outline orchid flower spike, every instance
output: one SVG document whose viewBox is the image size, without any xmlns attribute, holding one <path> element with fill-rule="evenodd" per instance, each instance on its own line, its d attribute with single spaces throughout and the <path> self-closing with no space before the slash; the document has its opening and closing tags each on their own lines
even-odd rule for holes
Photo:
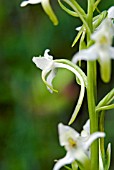
<svg viewBox="0 0 114 170">
<path fill-rule="evenodd" d="M 52 9 L 50 4 L 50 0 L 27 0 L 23 1 L 20 5 L 22 7 L 24 7 L 28 5 L 29 4 L 36 4 L 41 3 L 42 6 L 45 12 L 49 17 L 53 23 L 54 25 L 58 25 L 58 20 L 55 14 L 54 13 L 53 9 Z"/>
<path fill-rule="evenodd" d="M 101 77 L 104 82 L 109 82 L 111 73 L 111 58 L 114 59 L 114 47 L 111 47 L 112 41 L 114 34 L 114 26 L 112 22 L 109 18 L 106 18 L 100 25 L 98 29 L 93 33 L 91 37 L 95 42 L 95 44 L 88 48 L 89 49 L 79 51 L 77 54 L 75 54 L 72 60 L 75 64 L 78 60 L 94 60 L 98 59 L 98 61 L 100 65 Z"/>
<path fill-rule="evenodd" d="M 81 163 L 84 164 L 86 161 L 86 165 L 88 160 L 89 162 L 88 150 L 91 144 L 98 138 L 100 138 L 105 137 L 105 133 L 101 132 L 96 132 L 88 136 L 88 138 L 84 138 L 86 137 L 79 134 L 79 133 L 72 128 L 68 126 L 64 125 L 61 122 L 58 126 L 59 137 L 60 145 L 65 147 L 67 153 L 65 157 L 59 160 L 58 160 L 53 169 L 54 170 L 58 170 L 63 166 L 67 164 L 70 164 L 76 160 Z M 88 127 L 89 123 L 89 121 L 87 121 L 86 127 Z M 86 129 L 85 126 L 84 128 Z"/>
<path fill-rule="evenodd" d="M 85 88 L 84 81 L 82 77 L 78 71 L 71 66 L 67 64 L 65 64 L 61 62 L 58 60 L 53 60 L 53 56 L 49 55 L 48 52 L 49 54 L 49 49 L 47 49 L 46 51 L 45 49 L 44 55 L 43 57 L 39 56 L 40 57 L 33 57 L 32 61 L 36 64 L 36 66 L 42 70 L 42 79 L 46 85 L 48 89 L 52 94 L 53 91 L 56 92 L 58 91 L 54 89 L 52 83 L 53 80 L 56 75 L 58 67 L 59 68 L 64 68 L 70 71 L 75 74 L 75 76 L 79 79 L 81 86 L 81 88 L 79 98 L 74 112 L 72 116 L 69 124 L 70 124 L 75 120 L 77 113 L 78 113 L 82 103 L 84 96 Z"/>
</svg>

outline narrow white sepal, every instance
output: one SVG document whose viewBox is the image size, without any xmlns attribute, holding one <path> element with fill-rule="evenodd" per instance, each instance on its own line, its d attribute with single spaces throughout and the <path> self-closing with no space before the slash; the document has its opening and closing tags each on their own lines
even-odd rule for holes
<svg viewBox="0 0 114 170">
<path fill-rule="evenodd" d="M 90 119 L 88 119 L 83 127 L 83 130 L 81 132 L 81 137 L 88 138 L 90 135 Z"/>
<path fill-rule="evenodd" d="M 77 29 L 75 30 L 80 31 L 82 27 L 82 26 L 80 26 L 75 28 Z"/>
<path fill-rule="evenodd" d="M 90 119 L 88 119 L 83 127 L 83 128 L 86 132 L 90 133 Z"/>
<path fill-rule="evenodd" d="M 29 1 L 24 1 L 19 5 L 22 7 L 24 7 L 28 5 L 29 3 Z"/>
<path fill-rule="evenodd" d="M 92 45 L 91 47 L 85 50 L 82 50 L 78 52 L 78 53 L 73 56 L 72 61 L 74 63 L 76 63 L 80 60 L 93 60 L 97 59 L 96 49 L 97 51 L 96 46 L 97 45 Z"/>
<path fill-rule="evenodd" d="M 74 159 L 70 153 L 71 152 L 67 152 L 66 156 L 63 158 L 59 160 L 58 160 L 53 169 L 54 170 L 58 170 L 65 165 L 68 164 L 72 163 L 75 159 Z"/>
<path fill-rule="evenodd" d="M 91 134 L 88 140 L 86 141 L 84 147 L 86 151 L 88 148 L 89 148 L 93 141 L 94 141 L 98 138 L 100 138 L 105 137 L 105 133 L 101 132 L 96 132 L 92 134 Z"/>
</svg>

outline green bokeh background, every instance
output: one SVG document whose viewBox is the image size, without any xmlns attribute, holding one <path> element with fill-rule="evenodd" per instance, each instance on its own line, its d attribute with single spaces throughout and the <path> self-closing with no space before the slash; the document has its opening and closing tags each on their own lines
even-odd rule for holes
<svg viewBox="0 0 114 170">
<path fill-rule="evenodd" d="M 60 91 L 56 94 L 50 94 L 47 90 L 41 79 L 41 71 L 36 68 L 32 61 L 32 57 L 35 56 L 43 55 L 45 49 L 49 48 L 51 54 L 56 58 L 64 58 L 71 59 L 74 53 L 78 50 L 78 45 L 71 49 L 71 45 L 77 33 L 75 28 L 81 24 L 80 20 L 67 15 L 59 6 L 56 0 L 51 3 L 59 19 L 59 25 L 55 28 L 44 12 L 40 4 L 36 5 L 30 5 L 24 8 L 20 8 L 21 1 L 17 0 L 7 1 L 9 0 L 1 0 L 0 5 L 0 81 L 0 153 L 0 170 L 51 170 L 54 164 L 54 160 L 58 158 L 63 157 L 65 153 L 64 149 L 59 146 L 57 127 L 58 123 L 61 122 L 67 124 L 69 120 L 77 100 L 80 88 L 75 82 L 75 77 L 70 72 L 60 69 L 54 82 L 55 87 Z M 113 130 L 114 124 L 114 110 L 106 113 L 105 125 L 107 137 L 106 140 L 106 147 L 109 141 L 114 145 L 114 134 Z M 83 125 L 88 118 L 86 96 L 77 120 L 73 123 L 73 127 L 80 131 Z M 107 84 L 103 84 L 99 77 L 98 79 L 98 99 L 102 98 L 114 85 L 114 76 L 112 76 L 111 82 Z M 114 0 L 103 0 L 99 6 L 99 10 L 107 9 L 112 5 L 114 5 Z M 114 170 L 114 152 L 112 146 L 112 154 L 111 169 Z M 82 0 L 77 1 L 85 8 L 87 2 Z M 82 61 L 82 66 L 83 70 L 86 70 L 86 63 Z M 114 64 L 112 61 L 112 71 L 114 74 Z M 98 70 L 98 78 L 99 76 L 99 68 Z"/>
</svg>

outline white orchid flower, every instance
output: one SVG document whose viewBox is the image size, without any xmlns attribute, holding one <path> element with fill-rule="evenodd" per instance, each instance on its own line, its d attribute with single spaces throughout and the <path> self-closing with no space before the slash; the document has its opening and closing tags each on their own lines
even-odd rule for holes
<svg viewBox="0 0 114 170">
<path fill-rule="evenodd" d="M 110 159 L 111 155 L 110 157 L 111 153 L 111 145 L 109 142 L 106 152 L 105 161 L 106 159 L 106 165 L 104 165 L 104 164 L 101 151 L 100 144 L 100 139 L 99 141 L 99 170 L 105 170 L 105 169 L 109 170 L 110 164 Z M 88 140 L 90 136 L 90 120 L 89 118 L 83 127 L 83 130 L 81 132 L 81 137 L 85 138 L 84 139 L 84 140 Z M 90 158 L 90 150 L 88 150 L 88 155 Z"/>
<path fill-rule="evenodd" d="M 53 80 L 56 75 L 58 67 L 59 68 L 64 68 L 74 73 L 77 78 L 79 79 L 81 86 L 81 88 L 79 98 L 74 112 L 72 116 L 69 124 L 71 124 L 74 120 L 76 117 L 77 113 L 78 113 L 82 103 L 84 97 L 85 87 L 84 82 L 82 77 L 77 70 L 76 70 L 71 66 L 67 64 L 61 63 L 60 64 L 59 59 L 57 63 L 57 60 L 53 60 L 53 56 L 52 56 L 48 54 L 49 50 L 47 48 L 44 53 L 44 57 L 38 56 L 40 57 L 33 57 L 32 61 L 36 64 L 36 66 L 42 70 L 42 79 L 46 85 L 48 89 L 52 94 L 53 91 L 57 92 L 58 91 L 54 89 L 52 83 Z"/>
<path fill-rule="evenodd" d="M 82 136 L 76 131 L 72 128 L 68 126 L 64 125 L 61 122 L 58 126 L 59 137 L 60 145 L 65 147 L 67 153 L 65 157 L 59 160 L 58 160 L 53 169 L 54 170 L 58 170 L 63 166 L 67 164 L 71 164 L 72 162 L 76 160 L 82 163 L 83 163 L 88 160 L 89 160 L 88 151 L 88 150 L 90 146 L 97 138 L 104 137 L 105 135 L 105 133 L 101 132 L 96 132 L 88 136 L 88 138 L 85 138 L 85 136 Z M 86 127 L 88 127 L 89 123 L 90 122 L 87 122 Z"/>
<path fill-rule="evenodd" d="M 33 57 L 32 61 L 36 64 L 36 66 L 42 70 L 42 78 L 44 82 L 45 83 L 46 83 L 48 90 L 52 93 L 53 91 L 57 92 L 57 90 L 54 90 L 52 84 L 52 82 L 54 78 L 56 75 L 56 70 L 55 63 L 53 59 L 53 56 L 52 56 L 47 53 L 51 50 L 46 49 L 48 50 L 45 50 L 44 55 L 44 57 L 38 56 L 40 57 Z M 46 81 L 45 78 L 48 73 L 50 74 L 48 75 Z"/>
<path fill-rule="evenodd" d="M 58 20 L 55 14 L 54 13 L 53 9 L 52 9 L 50 4 L 50 0 L 26 0 L 24 1 L 19 5 L 22 7 L 24 7 L 28 5 L 29 4 L 36 4 L 41 3 L 42 6 L 45 12 L 49 17 L 55 26 L 56 25 L 58 24 Z"/>
<path fill-rule="evenodd" d="M 110 19 L 109 20 L 108 18 L 104 20 L 97 30 L 93 33 L 91 37 L 95 42 L 95 44 L 88 48 L 89 49 L 79 51 L 79 53 L 75 54 L 72 60 L 75 64 L 78 60 L 94 60 L 98 59 L 99 65 L 100 63 L 101 74 L 102 80 L 105 82 L 109 82 L 110 78 L 111 70 L 111 58 L 114 59 L 114 47 L 111 47 L 113 35 L 114 35 L 114 27 Z"/>
</svg>

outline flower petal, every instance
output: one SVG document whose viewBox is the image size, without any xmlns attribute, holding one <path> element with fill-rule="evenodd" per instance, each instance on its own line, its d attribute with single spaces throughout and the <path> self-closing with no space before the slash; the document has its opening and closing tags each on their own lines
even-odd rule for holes
<svg viewBox="0 0 114 170">
<path fill-rule="evenodd" d="M 90 119 L 88 119 L 83 127 L 83 129 L 89 133 L 90 133 Z"/>
<path fill-rule="evenodd" d="M 59 123 L 58 128 L 59 135 L 60 145 L 63 146 L 67 145 L 68 143 L 68 139 L 71 138 L 75 139 L 79 137 L 79 133 L 69 126 L 64 125 L 61 123 Z"/>
<path fill-rule="evenodd" d="M 114 6 L 113 6 L 109 8 L 108 11 L 108 18 L 113 19 L 114 17 Z"/>
<path fill-rule="evenodd" d="M 105 18 L 107 19 L 104 19 L 98 27 L 96 31 L 91 35 L 91 38 L 97 42 L 98 43 L 99 42 L 101 44 L 105 43 L 111 45 L 112 41 L 112 38 L 114 34 L 114 26 L 112 22 L 109 18 Z"/>
<path fill-rule="evenodd" d="M 48 59 L 44 57 L 33 57 L 32 61 L 36 64 L 36 66 L 42 70 L 44 70 L 47 66 L 53 62 L 53 61 Z"/>
<path fill-rule="evenodd" d="M 46 67 L 47 68 L 42 71 L 42 79 L 44 83 L 46 84 L 47 88 L 52 93 L 54 91 L 54 92 L 59 92 L 57 90 L 55 90 L 52 85 L 48 84 L 47 80 L 46 80 L 46 77 L 48 73 L 50 74 L 51 72 L 50 71 L 54 69 L 54 66 L 53 65 L 54 65 L 54 61 L 48 67 Z M 50 78 L 48 78 L 48 81 L 50 81 L 49 83 L 51 82 L 51 79 Z M 50 73 L 49 72 L 50 72 Z M 49 75 L 48 75 L 49 76 Z M 52 76 L 52 75 L 51 75 Z"/>
<path fill-rule="evenodd" d="M 47 77 L 47 83 L 51 86 L 53 87 L 52 82 L 55 76 L 56 76 L 57 70 L 58 69 L 52 69 L 48 76 Z M 48 87 L 47 87 L 51 94 L 53 91 Z"/>
<path fill-rule="evenodd" d="M 51 50 L 47 49 L 46 49 L 44 53 L 44 57 L 38 56 L 40 57 L 33 57 L 32 61 L 36 64 L 36 66 L 42 70 L 46 69 L 46 67 L 48 67 L 52 65 L 53 63 L 53 57 L 47 53 Z"/>
<path fill-rule="evenodd" d="M 69 164 L 73 162 L 75 160 L 72 156 L 70 152 L 67 152 L 66 156 L 63 158 L 59 160 L 58 160 L 53 169 L 54 170 L 58 170 L 63 166 L 67 164 Z"/>
<path fill-rule="evenodd" d="M 73 56 L 72 61 L 73 63 L 77 63 L 77 61 L 82 60 L 93 60 L 97 59 L 97 55 L 96 51 L 97 53 L 96 49 L 97 50 L 95 45 L 92 45 L 91 47 L 85 50 L 82 50 L 78 52 L 78 53 Z"/>
<path fill-rule="evenodd" d="M 110 58 L 114 59 L 114 47 L 110 47 L 109 52 L 109 54 Z"/>
<path fill-rule="evenodd" d="M 96 132 L 92 134 L 91 134 L 89 138 L 85 143 L 84 145 L 84 149 L 87 150 L 89 147 L 94 141 L 95 140 L 98 138 L 105 137 L 105 133 L 101 132 Z"/>
<path fill-rule="evenodd" d="M 85 137 L 83 138 L 87 137 L 85 138 L 89 137 L 90 133 L 90 119 L 88 119 L 86 123 L 83 127 L 83 130 L 81 132 L 81 137 Z"/>
<path fill-rule="evenodd" d="M 82 27 L 83 26 L 78 26 L 80 27 L 76 27 L 75 30 L 80 31 Z"/>
<path fill-rule="evenodd" d="M 52 56 L 48 54 L 50 51 L 49 49 L 46 49 L 44 53 L 44 57 L 48 59 L 53 60 L 53 56 Z"/>
<path fill-rule="evenodd" d="M 20 5 L 22 7 L 24 7 L 29 4 L 34 4 L 41 3 L 42 0 L 25 0 L 27 1 L 23 1 Z"/>
</svg>

